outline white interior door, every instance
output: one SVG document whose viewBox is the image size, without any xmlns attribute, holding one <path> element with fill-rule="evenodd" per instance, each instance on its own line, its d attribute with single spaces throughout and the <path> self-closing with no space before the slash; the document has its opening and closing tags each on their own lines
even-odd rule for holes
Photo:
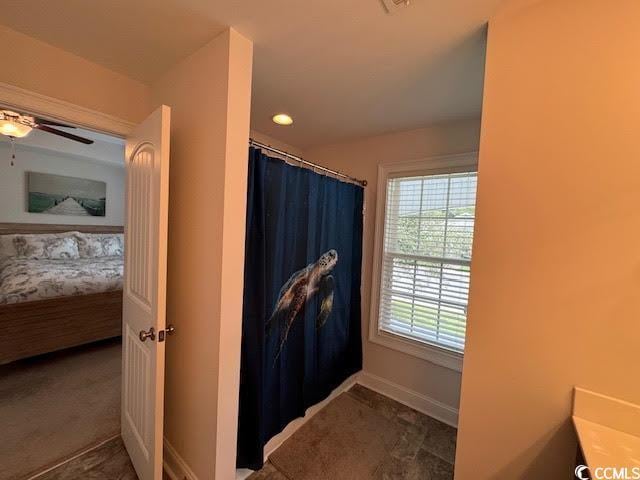
<svg viewBox="0 0 640 480">
<path fill-rule="evenodd" d="M 163 416 L 164 392 L 166 273 L 169 171 L 169 142 L 170 108 L 162 105 L 133 131 L 127 140 L 125 157 L 127 169 L 124 284 L 123 293 L 123 358 L 122 381 L 122 413 L 121 426 L 123 439 L 139 478 L 143 480 L 162 480 Z"/>
</svg>

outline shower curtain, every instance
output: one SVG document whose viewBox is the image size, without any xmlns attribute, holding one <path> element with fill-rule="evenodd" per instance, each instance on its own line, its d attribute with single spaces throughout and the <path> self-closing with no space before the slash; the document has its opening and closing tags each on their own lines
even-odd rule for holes
<svg viewBox="0 0 640 480">
<path fill-rule="evenodd" d="M 252 146 L 249 153 L 249 174 L 242 338 L 240 399 L 237 464 L 239 468 L 260 469 L 263 463 L 263 447 L 268 440 L 279 432 L 292 420 L 303 415 L 308 407 L 326 398 L 332 390 L 362 367 L 360 303 L 363 207 L 363 188 L 301 168 L 267 156 Z"/>
</svg>

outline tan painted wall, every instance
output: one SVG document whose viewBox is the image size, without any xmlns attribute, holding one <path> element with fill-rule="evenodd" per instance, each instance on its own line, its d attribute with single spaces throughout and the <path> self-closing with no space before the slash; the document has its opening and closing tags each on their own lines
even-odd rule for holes
<svg viewBox="0 0 640 480">
<path fill-rule="evenodd" d="M 365 193 L 365 215 L 363 257 L 362 318 L 364 361 L 364 370 L 400 385 L 415 392 L 428 396 L 454 408 L 458 408 L 460 381 L 460 373 L 368 341 L 375 220 L 377 173 L 378 164 L 421 159 L 432 156 L 476 151 L 478 147 L 479 123 L 476 119 L 443 124 L 421 129 L 365 138 L 349 142 L 312 149 L 303 152 L 306 159 L 368 181 Z"/>
<path fill-rule="evenodd" d="M 40 94 L 59 99 L 132 122 L 141 122 L 150 111 L 150 92 L 147 86 L 75 55 L 0 25 L 0 45 L 7 47 L 0 49 L 0 64 L 4 66 L 0 71 L 0 82 L 11 84 Z"/>
<path fill-rule="evenodd" d="M 178 332 L 167 345 L 165 436 L 201 480 L 234 478 L 237 424 L 247 167 L 251 89 L 252 43 L 233 30 L 228 30 L 186 59 L 149 87 L 60 49 L 0 26 L 0 43 L 12 46 L 0 51 L 0 60 L 7 68 L 0 70 L 0 81 L 133 122 L 142 121 L 156 104 L 165 103 L 172 106 L 169 265 L 167 322 L 175 324 Z"/>
<path fill-rule="evenodd" d="M 229 479 L 235 475 L 235 457 L 238 398 L 247 169 L 251 83 L 252 43 L 230 28 L 169 71 L 153 88 L 153 103 L 165 103 L 172 107 L 167 321 L 175 325 L 177 333 L 167 344 L 167 361 L 165 419 L 165 436 L 200 480 Z"/>
<path fill-rule="evenodd" d="M 640 66 L 640 1 L 546 0 L 495 18 L 490 22 L 480 154 L 478 204 L 467 337 L 456 464 L 456 479 L 570 479 L 576 444 L 569 418 L 572 386 L 578 385 L 639 404 L 640 394 L 638 345 L 640 340 L 640 144 L 638 137 Z"/>
</svg>

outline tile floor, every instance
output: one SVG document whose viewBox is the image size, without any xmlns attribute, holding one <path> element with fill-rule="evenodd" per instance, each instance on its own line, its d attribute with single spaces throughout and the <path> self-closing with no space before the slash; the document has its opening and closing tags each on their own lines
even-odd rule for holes
<svg viewBox="0 0 640 480">
<path fill-rule="evenodd" d="M 355 385 L 348 393 L 372 409 L 379 415 L 396 423 L 402 430 L 399 440 L 380 461 L 375 470 L 374 480 L 404 479 L 409 480 L 445 480 L 453 478 L 453 466 L 455 454 L 456 429 L 359 385 Z M 267 462 L 263 468 L 249 476 L 250 480 L 307 480 L 307 477 L 299 478 L 291 478 L 282 472 L 272 462 Z M 345 479 L 356 480 L 352 474 L 345 473 Z M 315 462 L 315 458 L 311 456 L 300 461 Z M 347 434 L 357 436 L 359 432 L 354 431 Z M 350 425 L 345 425 L 341 428 L 348 429 Z"/>
<path fill-rule="evenodd" d="M 359 385 L 355 385 L 348 393 L 356 399 L 372 409 L 379 415 L 401 427 L 402 433 L 393 448 L 381 459 L 374 476 L 376 480 L 404 479 L 409 480 L 447 480 L 453 478 L 453 466 L 455 455 L 456 429 Z M 37 480 L 138 480 L 128 457 L 121 439 L 117 437 L 95 449 L 37 478 Z M 306 480 L 287 477 L 268 461 L 263 468 L 250 476 L 250 480 Z M 354 480 L 347 472 L 345 479 Z M 358 435 L 358 431 L 351 434 Z"/>
</svg>

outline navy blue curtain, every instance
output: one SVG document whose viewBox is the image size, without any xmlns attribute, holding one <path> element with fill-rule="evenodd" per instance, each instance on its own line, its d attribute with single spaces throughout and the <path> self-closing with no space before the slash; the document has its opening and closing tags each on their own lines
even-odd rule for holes
<svg viewBox="0 0 640 480">
<path fill-rule="evenodd" d="M 362 251 L 363 193 L 362 187 L 289 165 L 282 160 L 268 157 L 260 149 L 250 148 L 249 165 L 240 397 L 237 466 L 256 470 L 263 465 L 263 447 L 268 440 L 279 432 L 292 420 L 303 415 L 308 407 L 324 399 L 348 377 L 362 368 L 360 288 Z"/>
</svg>

